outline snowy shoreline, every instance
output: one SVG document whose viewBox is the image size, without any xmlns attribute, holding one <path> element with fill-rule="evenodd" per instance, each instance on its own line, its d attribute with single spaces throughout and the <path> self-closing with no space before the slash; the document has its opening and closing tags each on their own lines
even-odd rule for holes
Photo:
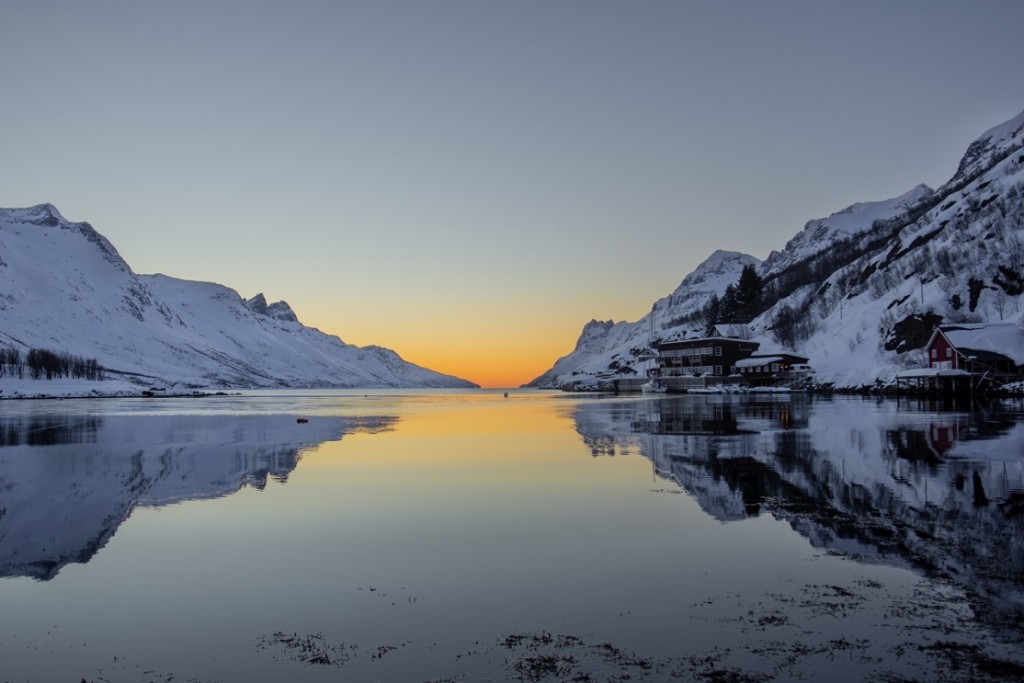
<svg viewBox="0 0 1024 683">
<path fill-rule="evenodd" d="M 0 379 L 0 401 L 7 400 L 75 399 L 96 398 L 187 398 L 217 395 L 228 395 L 226 388 L 215 388 L 201 389 L 193 388 L 171 389 L 143 388 L 136 384 L 123 381 L 105 381 L 101 382 L 69 379 L 45 380 L 36 380 L 5 377 Z"/>
</svg>

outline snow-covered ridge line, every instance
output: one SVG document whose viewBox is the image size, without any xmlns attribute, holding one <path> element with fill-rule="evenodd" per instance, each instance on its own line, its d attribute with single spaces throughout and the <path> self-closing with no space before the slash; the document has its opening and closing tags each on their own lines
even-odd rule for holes
<svg viewBox="0 0 1024 683">
<path fill-rule="evenodd" d="M 616 378 L 644 372 L 640 352 L 652 338 L 701 336 L 705 327 L 699 314 L 713 295 L 721 296 L 747 263 L 755 263 L 765 288 L 758 314 L 751 320 L 724 320 L 741 324 L 740 334 L 761 344 L 762 351 L 786 348 L 808 357 L 819 381 L 841 389 L 889 382 L 898 370 L 926 364 L 919 347 L 902 340 L 908 321 L 927 320 L 929 324 L 999 322 L 1020 322 L 1024 315 L 1021 304 L 1024 287 L 1024 113 L 985 132 L 969 145 L 954 176 L 935 191 L 923 184 L 888 200 L 856 203 L 825 218 L 810 221 L 779 251 L 772 252 L 762 264 L 752 257 L 718 251 L 691 273 L 671 295 L 656 302 L 647 316 L 634 323 L 588 323 L 575 349 L 528 386 L 571 389 L 609 388 Z M 720 272 L 719 280 L 708 282 L 706 271 Z"/>
<path fill-rule="evenodd" d="M 475 387 L 472 382 L 426 369 L 401 359 L 394 351 L 377 346 L 357 347 L 301 323 L 287 302 L 268 303 L 262 292 L 246 300 L 233 289 L 214 283 L 186 281 L 162 275 L 137 275 L 109 241 L 87 223 L 70 223 L 50 204 L 21 209 L 0 209 L 0 347 L 13 347 L 25 353 L 34 347 L 93 359 L 127 381 L 81 383 L 80 395 L 123 393 L 133 384 L 184 393 L 199 389 L 302 387 Z M 0 397 L 31 392 L 25 382 L 0 375 Z M 37 394 L 53 393 L 44 379 L 38 383 Z M 57 395 L 76 395 L 74 388 L 64 387 Z"/>
</svg>

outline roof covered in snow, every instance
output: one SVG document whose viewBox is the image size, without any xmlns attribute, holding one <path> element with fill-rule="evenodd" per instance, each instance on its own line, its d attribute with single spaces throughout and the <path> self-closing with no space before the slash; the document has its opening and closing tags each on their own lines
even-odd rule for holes
<svg viewBox="0 0 1024 683">
<path fill-rule="evenodd" d="M 768 356 L 766 357 L 750 357 L 736 361 L 735 367 L 739 368 L 752 367 L 760 367 L 774 363 L 782 362 L 784 359 L 780 356 Z"/>
<path fill-rule="evenodd" d="M 753 346 L 755 349 L 759 347 L 759 343 L 753 341 L 721 336 L 711 336 L 709 337 L 689 338 L 668 340 L 659 344 L 659 349 L 685 347 L 711 343 L 720 343 L 725 342 Z"/>
<path fill-rule="evenodd" d="M 967 355 L 967 351 L 972 350 L 1000 354 L 1009 358 L 1019 365 L 1024 365 L 1024 331 L 1014 323 L 994 323 L 990 324 L 946 326 L 939 328 L 949 341 L 958 351 Z"/>
</svg>

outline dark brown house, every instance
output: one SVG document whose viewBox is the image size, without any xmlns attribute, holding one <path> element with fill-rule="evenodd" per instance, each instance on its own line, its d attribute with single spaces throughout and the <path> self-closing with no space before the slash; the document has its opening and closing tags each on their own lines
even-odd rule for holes
<svg viewBox="0 0 1024 683">
<path fill-rule="evenodd" d="M 759 348 L 759 343 L 746 340 L 724 337 L 706 337 L 701 338 L 664 342 L 658 346 L 658 357 L 659 375 L 664 378 L 694 376 L 724 377 L 735 373 L 737 361 L 747 358 Z"/>
</svg>

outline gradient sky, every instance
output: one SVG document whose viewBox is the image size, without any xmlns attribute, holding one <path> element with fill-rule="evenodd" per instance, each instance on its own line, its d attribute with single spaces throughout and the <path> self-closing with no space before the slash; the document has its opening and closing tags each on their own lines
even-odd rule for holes
<svg viewBox="0 0 1024 683">
<path fill-rule="evenodd" d="M 300 2 L 61 2 L 0 0 L 0 207 L 53 203 L 69 220 L 88 221 L 111 240 L 135 271 L 211 281 L 290 302 L 302 321 L 354 343 L 388 345 L 413 362 L 492 386 L 512 386 L 530 380 L 572 349 L 583 324 L 592 318 L 636 320 L 716 248 L 739 250 L 764 258 L 798 232 L 806 221 L 863 201 L 893 197 L 924 181 L 934 187 L 950 178 L 966 145 L 980 133 L 1024 110 L 1020 48 L 1024 2 L 686 2 L 518 1 Z"/>
</svg>

